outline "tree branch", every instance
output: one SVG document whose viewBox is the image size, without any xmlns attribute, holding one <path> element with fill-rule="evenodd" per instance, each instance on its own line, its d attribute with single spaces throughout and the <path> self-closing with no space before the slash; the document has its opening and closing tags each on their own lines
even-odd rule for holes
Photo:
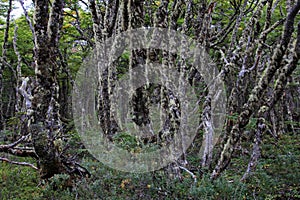
<svg viewBox="0 0 300 200">
<path fill-rule="evenodd" d="M 228 138 L 224 146 L 219 160 L 211 176 L 213 179 L 217 178 L 230 162 L 235 146 L 239 140 L 240 137 L 243 130 L 248 123 L 252 114 L 259 106 L 259 101 L 264 93 L 268 85 L 276 72 L 280 66 L 282 59 L 292 35 L 294 28 L 293 28 L 296 15 L 300 9 L 300 0 L 298 0 L 297 3 L 292 10 L 288 15 L 280 45 L 276 48 L 273 56 L 271 62 L 262 75 L 260 79 L 258 84 L 253 89 L 247 102 L 243 107 L 243 111 L 239 114 L 238 118 L 238 122 L 233 126 L 231 130 Z"/>
<path fill-rule="evenodd" d="M 0 159 L 1 161 L 11 163 L 9 164 L 14 164 L 23 166 L 27 166 L 32 168 L 36 170 L 38 170 L 38 168 L 32 164 L 26 162 L 22 162 L 12 161 L 6 158 L 0 157 Z"/>
<path fill-rule="evenodd" d="M 0 145 L 0 151 L 2 151 L 4 149 L 14 148 L 16 146 L 26 139 L 30 134 L 29 134 L 25 136 L 23 136 L 16 141 L 10 144 L 6 145 Z"/>
</svg>

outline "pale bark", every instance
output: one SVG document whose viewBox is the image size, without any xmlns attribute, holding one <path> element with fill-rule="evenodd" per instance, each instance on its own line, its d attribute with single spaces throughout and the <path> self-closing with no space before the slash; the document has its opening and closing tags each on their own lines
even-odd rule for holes
<svg viewBox="0 0 300 200">
<path fill-rule="evenodd" d="M 266 68 L 262 74 L 257 84 L 252 91 L 247 101 L 243 106 L 242 112 L 239 114 L 237 123 L 233 126 L 231 130 L 224 146 L 217 165 L 214 170 L 211 177 L 213 178 L 217 178 L 230 162 L 235 147 L 240 138 L 244 128 L 248 123 L 251 116 L 260 105 L 259 100 L 263 93 L 264 94 L 267 87 L 274 76 L 275 72 L 281 67 L 281 62 L 291 38 L 294 29 L 293 27 L 295 18 L 300 9 L 300 1 L 298 1 L 289 14 L 287 18 L 282 36 L 280 43 L 276 48 L 270 63 Z M 284 78 L 287 74 L 285 71 L 283 75 Z M 277 90 L 275 88 L 275 94 L 277 94 Z M 282 87 L 281 83 L 278 87 Z M 277 98 L 271 99 L 273 101 Z"/>
<path fill-rule="evenodd" d="M 62 28 L 64 0 L 53 0 L 50 15 L 49 12 L 49 2 L 41 0 L 35 0 L 35 20 L 34 28 L 36 49 L 35 66 L 35 78 L 33 91 L 32 106 L 33 113 L 29 123 L 30 130 L 32 137 L 34 149 L 38 157 L 38 165 L 40 172 L 41 178 L 49 178 L 58 173 L 66 173 L 82 175 L 89 174 L 87 170 L 83 168 L 75 162 L 70 160 L 61 154 L 61 150 L 55 146 L 54 142 L 61 132 L 61 125 L 59 113 L 59 107 L 58 100 L 59 88 L 57 80 L 58 66 L 56 58 L 59 56 L 58 48 L 60 35 L 61 26 Z"/>
</svg>

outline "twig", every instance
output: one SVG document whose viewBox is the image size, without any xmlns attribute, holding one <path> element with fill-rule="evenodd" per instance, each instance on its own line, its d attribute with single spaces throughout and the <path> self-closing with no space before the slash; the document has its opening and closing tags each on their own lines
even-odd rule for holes
<svg viewBox="0 0 300 200">
<path fill-rule="evenodd" d="M 27 138 L 30 134 L 29 134 L 25 136 L 23 136 L 18 140 L 10 144 L 6 145 L 0 145 L 0 151 L 3 149 L 7 149 L 15 147 L 17 145 Z"/>
<path fill-rule="evenodd" d="M 11 163 L 9 164 L 14 164 L 23 166 L 27 166 L 32 168 L 36 170 L 38 170 L 38 168 L 32 164 L 25 162 L 20 162 L 12 161 L 6 158 L 0 157 L 0 159 L 1 161 Z"/>
<path fill-rule="evenodd" d="M 191 175 L 194 180 L 195 184 L 197 182 L 197 178 L 196 175 L 184 167 L 180 166 L 179 167 L 179 168 L 185 171 Z"/>
</svg>

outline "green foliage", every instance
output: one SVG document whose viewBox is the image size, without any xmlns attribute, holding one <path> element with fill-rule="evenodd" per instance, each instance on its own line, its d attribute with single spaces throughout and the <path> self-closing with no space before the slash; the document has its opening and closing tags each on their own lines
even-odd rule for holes
<svg viewBox="0 0 300 200">
<path fill-rule="evenodd" d="M 281 136 L 276 143 L 271 144 L 274 140 L 271 136 L 266 135 L 262 143 L 262 157 L 256 170 L 245 183 L 240 180 L 248 163 L 249 156 L 237 154 L 228 168 L 220 178 L 214 181 L 209 179 L 209 173 L 202 171 L 193 171 L 197 178 L 197 183 L 186 171 L 181 171 L 181 179 L 172 177 L 163 170 L 142 174 L 127 173 L 108 168 L 89 156 L 88 154 L 83 154 L 83 159 L 81 163 L 91 172 L 92 176 L 87 178 L 73 180 L 73 187 L 69 187 L 67 183 L 70 177 L 67 175 L 56 175 L 47 182 L 39 182 L 38 173 L 30 168 L 12 165 L 5 163 L 0 163 L 0 199 L 114 199 L 254 199 L 296 199 L 300 197 L 300 183 L 299 185 L 300 173 L 299 163 L 300 157 L 300 151 L 299 134 L 289 133 Z M 119 146 L 129 150 L 138 142 L 135 138 L 125 133 L 122 133 L 115 138 Z M 190 164 L 194 166 L 199 165 L 199 158 L 197 154 L 191 153 L 187 158 Z M 74 132 L 69 132 L 70 136 L 74 138 L 73 143 L 77 147 L 79 140 L 78 135 Z M 19 159 L 22 161 L 32 162 L 32 160 Z"/>
<path fill-rule="evenodd" d="M 71 190 L 66 186 L 70 178 L 70 176 L 65 174 L 60 174 L 53 176 L 45 186 L 44 185 L 44 190 L 42 190 L 41 196 L 36 198 L 37 199 L 58 199 L 63 200 L 74 199 L 75 197 Z"/>
<path fill-rule="evenodd" d="M 145 152 L 149 152 L 157 150 L 159 147 L 158 145 L 150 143 L 146 144 L 137 137 L 131 135 L 125 132 L 123 132 L 115 135 L 113 139 L 116 146 L 127 151 L 137 153 Z"/>
<path fill-rule="evenodd" d="M 0 24 L 3 24 L 1 23 L 2 21 L 1 17 L 2 18 L 3 18 L 7 16 L 7 11 L 9 6 L 8 5 L 8 1 L 6 0 L 1 0 L 0 3 Z"/>
<path fill-rule="evenodd" d="M 133 136 L 127 133 L 121 133 L 114 136 L 114 141 L 116 144 L 116 146 L 121 147 L 119 148 L 125 149 L 129 151 L 133 150 L 137 145 L 138 143 L 137 139 Z"/>
<path fill-rule="evenodd" d="M 202 142 L 202 131 L 196 138 L 194 147 L 189 148 L 187 158 L 190 168 L 197 177 L 197 182 L 187 173 L 183 170 L 180 178 L 174 178 L 163 170 L 145 174 L 129 174 L 111 169 L 96 161 L 88 155 L 81 142 L 78 134 L 73 129 L 73 123 L 66 125 L 67 132 L 62 138 L 63 146 L 70 146 L 65 155 L 79 154 L 83 159 L 83 164 L 92 174 L 91 178 L 73 179 L 73 187 L 67 186 L 71 176 L 63 174 L 56 175 L 47 181 L 39 182 L 38 173 L 30 168 L 0 162 L 0 199 L 254 199 L 300 199 L 300 168 L 299 164 L 300 152 L 299 134 L 288 133 L 277 140 L 264 135 L 262 145 L 262 156 L 257 169 L 245 183 L 239 181 L 248 164 L 249 156 L 237 151 L 232 162 L 221 178 L 214 181 L 209 180 L 208 170 L 199 168 L 201 159 L 198 154 L 199 146 Z M 75 7 L 80 7 L 77 0 L 66 2 L 69 9 L 65 9 L 63 26 L 59 46 L 63 59 L 58 60 L 65 63 L 74 77 L 84 59 L 92 49 L 93 37 L 91 14 L 85 9 L 78 9 L 79 21 L 76 21 Z M 17 58 L 12 46 L 15 25 L 18 25 L 18 48 L 22 57 L 22 74 L 26 76 L 35 75 L 32 68 L 33 58 L 33 50 L 32 35 L 24 16 L 11 22 L 10 27 L 7 58 L 13 69 L 17 64 Z M 224 29 L 230 20 L 230 16 L 240 7 L 233 4 L 243 4 L 243 1 L 232 1 L 218 0 L 215 8 L 218 12 L 212 12 L 212 24 L 216 28 Z M 124 132 L 114 135 L 115 145 L 125 150 L 132 152 L 152 151 L 160 146 L 151 144 L 145 145 L 138 138 Z M 117 62 L 117 75 L 120 80 L 128 70 L 130 56 L 129 52 L 124 52 Z M 149 13 L 155 13 L 162 1 L 154 1 L 148 7 L 151 11 L 145 15 L 145 26 L 152 26 L 153 20 Z M 283 26 L 279 25 L 268 37 L 265 44 L 271 46 L 280 37 Z M 272 23 L 278 21 L 287 12 L 284 8 L 285 2 L 280 0 L 278 4 L 284 9 L 274 9 Z M 20 124 L 20 117 L 23 113 L 13 113 L 16 114 L 7 121 L 7 125 L 12 127 Z M 252 14 L 248 14 L 242 20 L 237 33 L 237 39 L 240 36 Z M 251 133 L 255 130 L 257 119 L 252 117 L 245 130 Z M 4 81 L 11 81 L 13 75 L 11 69 L 5 68 L 4 75 Z M 4 25 L 5 21 L 0 17 L 0 43 L 3 43 Z M 217 62 L 220 58 L 220 53 L 210 48 L 210 54 Z M 0 1 L 0 16 L 4 16 L 6 11 L 3 5 L 7 5 L 7 1 Z M 227 48 L 231 38 L 232 32 L 219 45 Z M 7 90 L 5 86 L 3 98 L 4 103 L 9 101 L 8 95 L 13 89 Z M 238 118 L 238 113 L 234 113 L 227 118 L 236 124 Z M 194 1 L 193 12 L 197 12 L 201 7 L 200 1 Z M 177 25 L 181 27 L 184 22 L 184 10 L 177 21 Z M 266 6 L 258 25 L 263 26 L 266 15 Z M 285 125 L 300 126 L 299 122 L 293 121 L 285 121 Z M 197 85 L 197 89 L 201 94 L 207 86 Z M 1 132 L 6 136 L 11 136 L 14 132 L 7 130 Z M 61 70 L 58 78 L 66 78 L 65 71 Z M 84 34 L 79 33 L 76 26 L 79 22 Z M 299 78 L 300 71 L 298 68 L 294 75 L 295 79 Z M 243 142 L 242 148 L 250 146 L 249 141 Z M 34 162 L 30 159 L 19 159 L 19 161 Z M 99 9 L 102 13 L 105 8 L 101 3 Z M 292 83 L 288 86 L 298 86 L 297 83 Z M 300 20 L 299 14 L 295 22 Z M 33 18 L 33 12 L 28 14 Z M 170 7 L 173 1 L 169 2 Z"/>
<path fill-rule="evenodd" d="M 248 183 L 248 190 L 253 192 L 253 194 L 261 197 L 265 199 L 295 199 L 299 198 L 300 192 L 300 184 L 299 186 L 300 172 L 299 164 L 300 156 L 300 151 L 299 134 L 291 134 L 281 135 L 280 139 L 275 144 L 271 144 L 270 140 L 274 139 L 268 137 L 264 142 L 262 150 L 262 158 L 257 170 L 250 179 Z"/>
<path fill-rule="evenodd" d="M 61 32 L 60 45 L 60 49 L 64 57 L 66 63 L 67 63 L 72 74 L 74 77 L 85 57 L 86 58 L 91 49 L 91 45 L 85 39 L 85 37 L 93 40 L 92 33 L 92 21 L 90 13 L 78 7 L 78 16 L 79 18 L 77 22 L 76 17 L 76 12 L 67 8 L 64 14 L 64 20 Z M 82 36 L 78 31 L 76 26 L 80 24 L 81 31 L 83 31 Z"/>
<path fill-rule="evenodd" d="M 211 181 L 209 178 L 205 176 L 198 184 L 190 189 L 190 192 L 193 198 L 202 199 L 244 199 L 247 193 L 246 186 L 246 184 L 240 182 L 237 178 L 229 180 L 223 177 L 215 181 Z"/>
<path fill-rule="evenodd" d="M 246 127 L 247 130 L 255 130 L 257 125 L 257 118 L 251 118 L 249 121 L 248 125 Z"/>
<path fill-rule="evenodd" d="M 11 127 L 16 126 L 20 126 L 21 124 L 21 116 L 27 113 L 23 112 L 17 112 L 16 111 L 15 116 L 12 117 L 7 120 L 7 125 L 9 125 Z"/>
<path fill-rule="evenodd" d="M 0 164 L 0 199 L 32 199 L 40 195 L 40 191 L 43 189 L 39 187 L 38 188 L 39 182 L 38 174 L 33 169 L 26 167 L 13 165 L 3 162 L 1 163 Z M 33 162 L 33 160 L 31 159 L 24 159 L 22 158 L 18 160 L 21 161 Z M 9 159 L 15 159 L 16 160 L 18 158 L 12 157 Z"/>
</svg>

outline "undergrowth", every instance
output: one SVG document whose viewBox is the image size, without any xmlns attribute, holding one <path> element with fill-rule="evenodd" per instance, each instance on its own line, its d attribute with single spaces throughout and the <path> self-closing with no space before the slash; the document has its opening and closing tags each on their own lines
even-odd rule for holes
<svg viewBox="0 0 300 200">
<path fill-rule="evenodd" d="M 235 157 L 228 168 L 218 180 L 211 181 L 208 174 L 204 171 L 193 171 L 197 177 L 197 182 L 187 173 L 182 170 L 182 178 L 178 178 L 172 177 L 163 170 L 142 174 L 126 173 L 111 169 L 105 166 L 88 156 L 83 159 L 83 165 L 89 169 L 92 174 L 90 178 L 78 179 L 73 182 L 73 187 L 65 187 L 65 183 L 69 180 L 69 176 L 65 175 L 57 175 L 47 181 L 40 181 L 37 172 L 31 168 L 13 165 L 6 163 L 0 163 L 0 199 L 106 199 L 195 199 L 300 199 L 300 168 L 299 164 L 300 156 L 300 135 L 296 133 L 282 135 L 275 143 L 273 138 L 265 137 L 262 144 L 262 156 L 256 171 L 250 177 L 246 182 L 241 182 L 240 180 L 246 168 L 249 157 L 248 155 Z M 194 162 L 198 158 L 188 157 Z M 17 158 L 21 161 L 33 161 L 29 160 Z"/>
</svg>

